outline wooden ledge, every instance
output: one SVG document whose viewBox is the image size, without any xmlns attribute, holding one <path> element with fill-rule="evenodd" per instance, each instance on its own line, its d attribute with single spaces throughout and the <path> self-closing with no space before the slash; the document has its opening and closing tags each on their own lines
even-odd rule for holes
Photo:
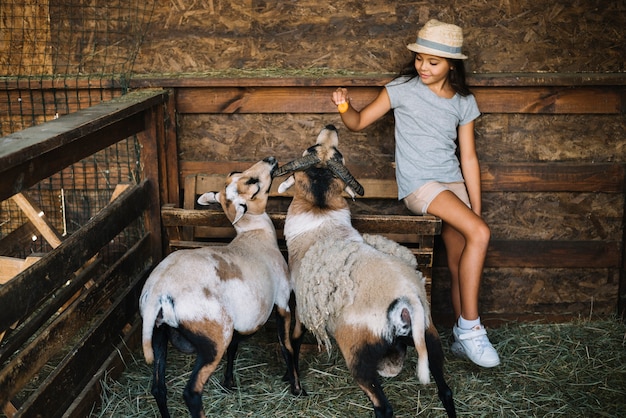
<svg viewBox="0 0 626 418">
<path fill-rule="evenodd" d="M 441 220 L 431 215 L 416 216 L 408 215 L 400 215 L 352 214 L 352 220 L 353 226 L 363 233 L 395 233 L 404 232 L 423 235 L 438 235 L 441 231 Z M 221 210 L 200 210 L 176 208 L 170 205 L 164 205 L 161 210 L 162 223 L 165 227 L 178 226 L 200 226 L 223 227 L 232 227 L 229 221 Z M 286 213 L 268 213 L 278 231 L 283 229 L 286 216 Z"/>
</svg>

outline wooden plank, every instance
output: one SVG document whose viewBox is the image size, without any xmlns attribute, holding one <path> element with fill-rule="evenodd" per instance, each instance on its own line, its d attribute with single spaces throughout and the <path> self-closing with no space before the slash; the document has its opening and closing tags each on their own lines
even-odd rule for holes
<svg viewBox="0 0 626 418">
<path fill-rule="evenodd" d="M 29 317 L 13 332 L 6 339 L 0 349 L 0 365 L 7 361 L 29 338 L 30 340 L 40 327 L 53 317 L 54 314 L 88 282 L 93 279 L 97 271 L 101 264 L 102 259 L 97 259 L 85 268 L 65 286 L 61 290 L 56 293 L 54 298 L 49 298 L 43 306 Z"/>
<path fill-rule="evenodd" d="M 149 241 L 145 236 L 110 267 L 100 278 L 96 279 L 92 287 L 84 291 L 76 301 L 22 349 L 0 372 L 0 402 L 10 399 L 21 391 L 35 373 L 47 362 L 59 353 L 68 352 L 68 341 L 58 337 L 75 335 L 77 331 L 84 327 L 92 318 L 97 317 L 104 306 L 111 310 L 110 300 L 120 294 L 129 289 L 129 281 L 142 281 L 150 270 Z M 42 388 L 43 383 L 35 393 L 29 395 L 30 403 L 34 403 Z M 84 373 L 88 371 L 89 367 L 97 367 L 98 359 L 94 358 L 89 366 L 85 366 Z M 72 357 L 75 353 L 76 347 L 72 347 L 66 356 Z M 137 306 L 138 294 L 136 299 L 127 306 Z M 102 348 L 110 350 L 110 344 L 101 344 Z M 70 390 L 70 386 L 61 386 L 59 390 Z M 99 341 L 113 341 L 113 339 L 103 338 Z M 88 379 L 83 372 L 81 379 Z M 123 324 L 118 328 L 118 332 L 123 328 Z M 21 407 L 23 415 L 28 416 Z M 56 409 L 50 408 L 51 413 Z M 62 366 L 58 365 L 55 370 Z"/>
<path fill-rule="evenodd" d="M 22 416 L 30 416 L 42 411 L 46 411 L 46 416 L 53 417 L 61 417 L 65 411 L 84 388 L 86 384 L 113 350 L 112 345 L 104 342 L 118 342 L 127 323 L 131 323 L 138 309 L 138 300 L 142 285 L 151 267 L 147 266 L 138 274 L 121 278 L 128 283 L 121 293 L 106 310 L 92 327 L 85 333 L 81 339 L 47 378 L 40 384 L 38 388 L 19 409 Z"/>
<path fill-rule="evenodd" d="M 24 193 L 18 193 L 12 196 L 12 200 L 17 204 L 24 214 L 40 233 L 52 248 L 58 247 L 61 243 L 61 236 L 51 223 L 47 219 L 43 211 L 39 208 L 37 204 Z"/>
<path fill-rule="evenodd" d="M 375 233 L 396 233 L 400 231 L 408 231 L 412 234 L 427 235 L 435 235 L 440 233 L 441 221 L 432 215 L 415 216 L 407 215 L 388 216 L 382 215 L 363 215 L 357 214 L 352 216 L 353 225 L 362 232 Z M 191 210 L 164 206 L 161 210 L 162 221 L 164 226 L 193 226 L 232 227 L 229 220 L 222 211 L 212 210 Z M 278 231 L 284 229 L 285 213 L 268 213 Z"/>
<path fill-rule="evenodd" d="M 15 229 L 10 233 L 2 238 L 0 241 L 0 254 L 7 256 L 15 257 L 21 254 L 23 248 L 27 245 L 32 242 L 33 236 L 36 236 L 37 231 L 31 222 L 26 222 Z"/>
<path fill-rule="evenodd" d="M 329 99 L 337 86 L 252 86 L 248 87 L 182 87 L 177 90 L 177 111 L 182 114 L 238 113 L 337 113 L 336 108 Z M 477 87 L 472 90 L 482 113 L 576 114 L 622 114 L 626 107 L 623 87 L 605 86 L 586 87 L 582 86 L 572 87 L 548 86 L 544 87 Z M 350 87 L 350 93 L 354 107 L 360 109 L 375 98 L 380 90 L 380 86 Z"/>
<path fill-rule="evenodd" d="M 523 87 L 519 88 L 489 87 L 476 87 L 472 89 L 479 107 L 482 113 L 561 114 L 619 114 L 623 112 L 624 106 L 624 89 L 615 89 L 611 87 Z"/>
<path fill-rule="evenodd" d="M 83 265 L 126 226 L 140 215 L 146 207 L 148 200 L 148 186 L 146 180 L 139 185 L 130 188 L 91 219 L 85 226 L 65 240 L 62 245 L 48 253 L 37 263 L 0 288 L 0 304 L 3 308 L 3 314 L 0 318 L 0 330 L 5 330 L 13 323 L 27 315 L 31 312 L 56 289 L 62 285 L 69 275 Z"/>
<path fill-rule="evenodd" d="M 72 404 L 68 407 L 63 416 L 70 418 L 81 418 L 91 416 L 94 407 L 101 404 L 101 397 L 102 389 L 101 382 L 106 380 L 110 381 L 119 379 L 126 368 L 126 365 L 134 361 L 135 348 L 138 347 L 141 339 L 141 326 L 142 322 L 139 316 L 134 322 L 129 331 L 125 333 L 122 341 L 117 344 L 107 359 L 103 362 L 101 366 L 93 375 L 79 395 L 73 400 Z"/>
<path fill-rule="evenodd" d="M 10 280 L 16 275 L 23 270 L 23 266 L 25 261 L 24 259 L 12 257 L 0 256 L 0 285 L 4 284 Z"/>
<path fill-rule="evenodd" d="M 5 284 L 18 274 L 37 261 L 42 257 L 36 256 L 30 256 L 25 259 L 17 258 L 16 257 L 0 256 L 0 285 Z M 2 339 L 0 336 L 0 340 Z"/>
<path fill-rule="evenodd" d="M 626 167 L 623 163 L 561 162 L 490 162 L 481 164 L 481 175 L 483 192 L 589 192 L 622 193 L 626 184 Z M 220 183 L 227 173 L 247 169 L 251 162 L 182 161 L 181 166 L 181 176 L 197 175 L 197 191 L 219 190 Z M 366 197 L 397 198 L 397 185 L 394 178 L 388 179 L 377 179 L 361 178 L 356 173 L 365 173 L 365 168 L 347 163 L 348 168 L 365 187 Z M 277 196 L 277 189 L 281 179 L 275 179 L 271 190 L 272 196 Z M 279 196 L 290 196 L 289 191 Z M 198 173 L 223 173 L 225 174 L 196 174 Z"/>
<path fill-rule="evenodd" d="M 522 163 L 489 163 L 481 163 L 481 176 L 483 191 L 488 192 L 588 192 L 623 193 L 625 185 L 625 166 L 621 163 L 572 163 L 552 162 L 538 163 L 534 162 Z"/>
<path fill-rule="evenodd" d="M 74 315 L 76 306 L 72 305 L 69 309 L 65 310 L 62 316 L 71 318 L 71 320 L 55 320 L 45 329 L 37 334 L 40 326 L 51 319 L 54 312 L 46 306 L 47 318 L 37 313 L 34 319 L 26 324 L 26 328 L 21 329 L 17 336 L 11 335 L 6 345 L 2 347 L 2 359 L 11 359 L 0 371 L 0 402 L 9 401 L 22 390 L 50 359 L 67 348 L 68 340 L 57 336 L 64 336 L 68 338 L 76 333 L 83 326 L 81 322 L 88 316 L 78 317 Z M 97 299 L 93 297 L 90 314 L 95 315 L 102 299 Z M 21 346 L 28 338 L 33 338 L 27 345 Z M 60 306 L 53 301 L 51 305 Z"/>
<path fill-rule="evenodd" d="M 165 116 L 163 108 L 159 106 L 155 106 L 147 111 L 144 116 L 146 129 L 137 136 L 142 149 L 140 159 L 143 178 L 147 180 L 149 185 L 146 206 L 146 212 L 144 218 L 145 228 L 149 231 L 152 244 L 153 257 L 156 262 L 160 261 L 162 257 L 164 244 L 162 238 L 160 214 L 161 202 L 167 202 L 169 194 L 167 190 L 169 183 L 166 177 L 168 173 L 166 168 L 167 160 L 165 156 L 165 139 L 164 120 Z"/>
<path fill-rule="evenodd" d="M 165 180 L 167 187 L 167 195 L 163 203 L 173 203 L 177 205 L 181 205 L 179 177 L 179 156 L 177 144 L 177 121 L 176 117 L 177 111 L 175 107 L 175 94 L 172 93 L 168 95 L 168 99 L 164 109 L 163 130 L 163 152 L 165 154 L 161 171 L 165 173 Z"/>
<path fill-rule="evenodd" d="M 552 268 L 619 268 L 620 262 L 620 242 L 613 241 L 502 241 L 494 240 L 490 244 L 485 263 L 486 267 L 524 267 L 531 268 L 535 267 Z"/>
<path fill-rule="evenodd" d="M 621 245 L 619 241 L 566 241 L 544 240 L 491 240 L 485 262 L 485 268 L 505 268 L 509 267 L 532 268 L 567 268 L 582 269 L 605 268 L 619 268 L 621 260 Z M 447 266 L 445 248 L 439 239 L 434 250 L 435 258 L 434 263 L 436 267 L 443 267 Z"/>
<path fill-rule="evenodd" d="M 195 190 L 195 194 L 198 195 L 211 191 L 218 191 L 222 189 L 225 183 L 226 175 L 218 174 L 199 174 L 185 177 L 185 191 L 190 190 Z M 365 196 L 356 196 L 356 199 L 382 198 L 389 199 L 397 199 L 397 185 L 394 179 L 389 180 L 369 179 L 360 179 L 359 181 L 365 189 Z M 270 197 L 293 197 L 293 190 L 290 189 L 282 193 L 278 193 L 278 187 L 287 177 L 275 179 L 274 180 L 270 189 Z M 184 201 L 185 208 L 193 208 L 195 203 L 195 196 L 190 195 L 186 196 Z M 349 197 L 345 192 L 344 196 Z"/>
<path fill-rule="evenodd" d="M 395 74 L 358 74 L 346 76 L 329 74 L 325 76 L 300 74 L 296 76 L 269 76 L 257 77 L 246 73 L 241 76 L 218 74 L 214 76 L 196 77 L 153 78 L 145 77 L 131 79 L 132 89 L 145 88 L 171 88 L 175 89 L 222 88 L 295 87 L 332 87 L 344 86 L 351 89 L 361 87 L 378 89 L 394 78 Z M 55 116 L 55 114 L 64 115 L 93 105 L 92 80 L 86 78 L 25 80 L 21 78 L 8 78 L 3 82 L 7 93 L 0 96 L 0 110 L 7 114 L 26 114 Z M 474 90 L 484 87 L 524 88 L 529 87 L 598 87 L 610 86 L 619 88 L 626 85 L 625 77 L 620 73 L 486 73 L 482 74 L 469 74 L 467 80 L 469 86 Z M 116 80 L 99 80 L 100 100 L 107 101 L 122 94 L 122 88 Z M 63 100 L 59 100 L 58 90 L 64 91 Z"/>
<path fill-rule="evenodd" d="M 5 136 L 0 142 L 0 201 L 35 184 L 39 181 L 88 156 L 120 140 L 142 131 L 145 127 L 143 113 L 147 109 L 165 101 L 167 93 L 162 90 L 129 93 L 119 98 L 65 116 L 58 119 Z"/>
</svg>

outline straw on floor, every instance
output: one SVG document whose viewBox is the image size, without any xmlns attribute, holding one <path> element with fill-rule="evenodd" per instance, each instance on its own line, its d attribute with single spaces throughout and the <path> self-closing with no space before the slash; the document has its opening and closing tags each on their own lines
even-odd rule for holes
<svg viewBox="0 0 626 418">
<path fill-rule="evenodd" d="M 449 330 L 440 330 L 446 353 L 446 375 L 454 394 L 458 415 L 468 417 L 620 417 L 626 412 L 626 326 L 617 319 L 593 320 L 580 319 L 566 324 L 547 324 L 531 323 L 509 324 L 490 330 L 490 337 L 502 357 L 502 365 L 493 369 L 483 369 L 452 356 L 449 351 Z M 203 395 L 204 408 L 208 417 L 372 417 L 373 413 L 369 402 L 347 372 L 344 361 L 336 348 L 330 356 L 316 349 L 303 352 L 301 366 L 303 385 L 309 393 L 309 397 L 295 398 L 289 393 L 288 384 L 280 380 L 285 369 L 270 325 L 242 345 L 235 365 L 235 376 L 238 389 L 232 393 L 223 393 L 219 383 L 223 376 L 223 364 L 207 383 Z M 138 352 L 119 382 L 105 381 L 101 409 L 93 412 L 92 417 L 155 417 L 160 415 L 150 392 L 151 368 L 144 363 L 142 353 Z M 401 374 L 396 377 L 383 379 L 384 389 L 393 406 L 397 417 L 444 417 L 445 413 L 437 397 L 435 384 L 420 385 L 415 375 L 416 354 L 411 350 Z M 171 415 L 177 417 L 189 416 L 181 396 L 195 358 L 172 349 L 168 361 L 168 399 Z"/>
</svg>

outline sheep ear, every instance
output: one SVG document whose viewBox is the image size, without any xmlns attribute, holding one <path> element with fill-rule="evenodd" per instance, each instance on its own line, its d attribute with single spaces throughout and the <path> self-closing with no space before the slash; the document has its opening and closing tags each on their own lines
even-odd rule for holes
<svg viewBox="0 0 626 418">
<path fill-rule="evenodd" d="M 208 205 L 212 203 L 219 203 L 219 192 L 208 192 L 203 194 L 197 199 L 197 203 L 201 205 Z"/>
<path fill-rule="evenodd" d="M 278 193 L 282 194 L 295 184 L 295 178 L 292 174 L 284 181 L 279 185 L 278 189 Z"/>
</svg>

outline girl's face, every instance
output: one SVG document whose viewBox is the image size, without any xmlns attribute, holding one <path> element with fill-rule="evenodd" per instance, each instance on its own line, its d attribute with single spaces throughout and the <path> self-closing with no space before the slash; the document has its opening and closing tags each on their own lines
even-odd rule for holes
<svg viewBox="0 0 626 418">
<path fill-rule="evenodd" d="M 445 58 L 427 54 L 417 53 L 415 59 L 415 67 L 423 83 L 427 85 L 432 85 L 445 82 L 451 68 L 449 61 Z"/>
</svg>

